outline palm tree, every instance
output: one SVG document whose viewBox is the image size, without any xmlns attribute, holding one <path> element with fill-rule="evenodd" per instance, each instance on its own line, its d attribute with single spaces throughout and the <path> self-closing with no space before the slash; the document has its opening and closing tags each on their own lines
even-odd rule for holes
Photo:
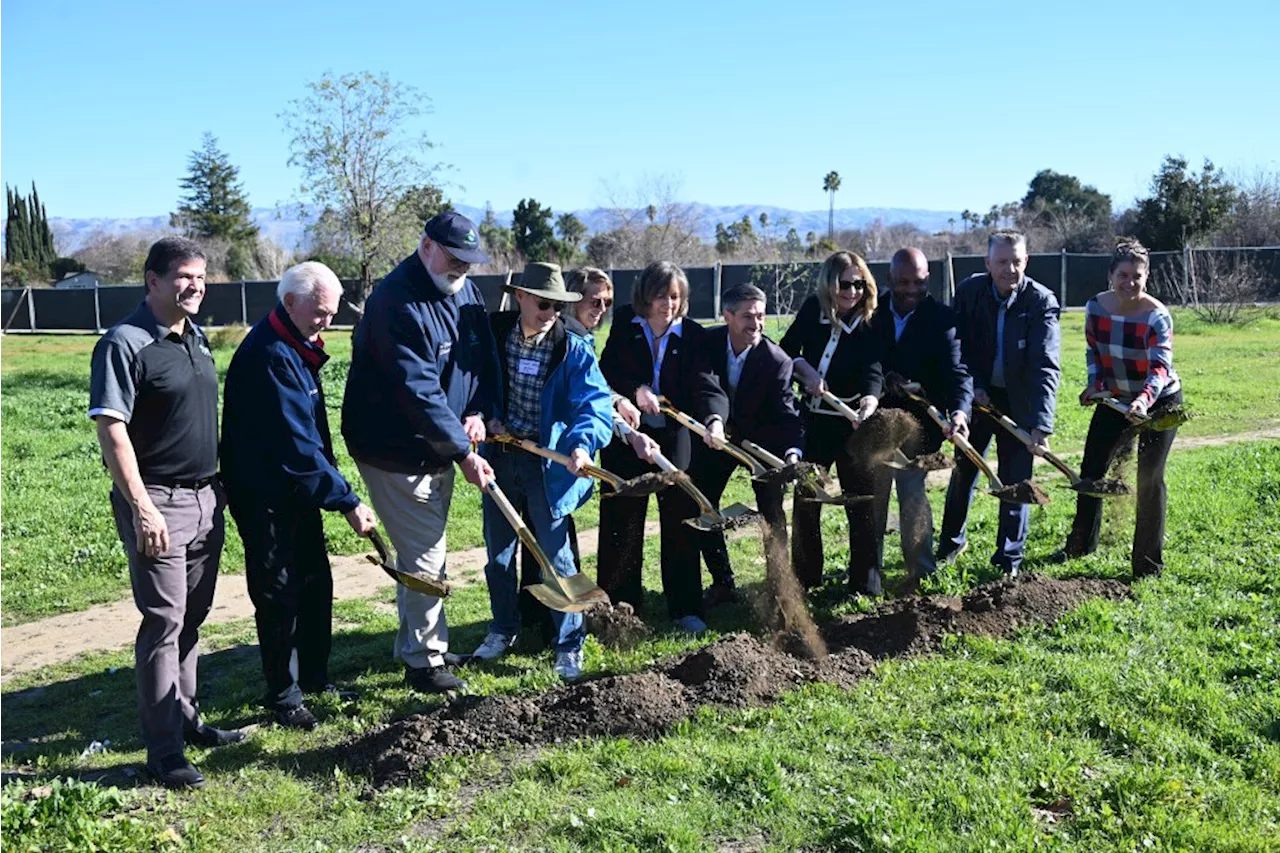
<svg viewBox="0 0 1280 853">
<path fill-rule="evenodd" d="M 835 171 L 831 171 L 824 177 L 823 190 L 829 193 L 829 230 L 828 239 L 834 242 L 834 196 L 840 187 L 841 181 L 839 174 Z"/>
</svg>

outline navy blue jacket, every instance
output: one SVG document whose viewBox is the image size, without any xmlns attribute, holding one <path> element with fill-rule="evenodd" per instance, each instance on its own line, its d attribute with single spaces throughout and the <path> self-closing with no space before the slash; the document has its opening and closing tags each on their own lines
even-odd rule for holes
<svg viewBox="0 0 1280 853">
<path fill-rule="evenodd" d="M 1050 289 L 1027 277 L 1011 307 L 1006 311 L 1003 356 L 1004 375 L 1011 411 L 1005 413 L 1026 430 L 1037 428 L 1047 434 L 1053 432 L 1057 389 L 1060 379 L 1060 347 L 1059 304 Z M 969 275 L 957 288 L 954 302 L 964 361 L 974 381 L 974 389 L 988 391 L 995 356 L 998 306 L 990 273 Z"/>
<path fill-rule="evenodd" d="M 319 371 L 328 358 L 321 345 L 305 342 L 279 303 L 269 316 L 258 322 L 244 339 L 231 360 L 224 386 L 222 439 L 220 449 L 222 479 L 230 493 L 249 496 L 273 508 L 295 503 L 347 513 L 361 501 L 336 467 Z"/>
<path fill-rule="evenodd" d="M 498 356 L 481 293 L 469 278 L 456 294 L 446 295 L 436 287 L 415 250 L 372 290 L 354 337 L 351 363 L 342 410 L 342 432 L 353 458 L 384 470 L 402 473 L 437 472 L 466 457 L 471 447 L 461 424 L 464 416 L 476 412 L 486 420 L 500 415 L 502 390 Z"/>
<path fill-rule="evenodd" d="M 907 320 L 901 338 L 895 339 L 895 323 L 890 299 L 878 306 L 872 325 L 880 347 L 880 362 L 886 377 L 891 372 L 921 384 L 924 396 L 946 417 L 958 410 L 970 418 L 973 386 L 962 357 L 954 310 L 926 295 Z M 918 453 L 933 453 L 939 449 L 943 440 L 941 429 L 928 417 L 923 406 L 909 399 L 894 396 L 892 388 L 887 381 L 880 407 L 904 409 L 911 412 L 923 426 Z"/>
<path fill-rule="evenodd" d="M 793 360 L 776 344 L 765 336 L 746 357 L 735 393 L 729 397 L 728 370 L 728 326 L 716 326 L 705 334 L 706 358 L 730 404 L 726 430 L 733 441 L 749 440 L 780 457 L 791 449 L 803 448 L 804 431 L 795 395 L 792 389 L 793 375 Z"/>
</svg>

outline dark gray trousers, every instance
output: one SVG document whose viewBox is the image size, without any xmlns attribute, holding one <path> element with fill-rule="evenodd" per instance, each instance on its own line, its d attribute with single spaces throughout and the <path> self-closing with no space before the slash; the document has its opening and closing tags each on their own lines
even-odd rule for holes
<svg viewBox="0 0 1280 853">
<path fill-rule="evenodd" d="M 170 551 L 151 559 L 138 551 L 132 511 L 126 499 L 113 487 L 111 499 L 117 529 L 129 561 L 133 596 L 142 618 L 135 645 L 136 678 L 141 731 L 149 763 L 183 751 L 183 734 L 200 726 L 197 692 L 198 630 L 211 609 L 224 539 L 224 499 L 213 485 L 198 490 L 147 485 L 148 494 L 165 519 L 170 535 Z"/>
</svg>

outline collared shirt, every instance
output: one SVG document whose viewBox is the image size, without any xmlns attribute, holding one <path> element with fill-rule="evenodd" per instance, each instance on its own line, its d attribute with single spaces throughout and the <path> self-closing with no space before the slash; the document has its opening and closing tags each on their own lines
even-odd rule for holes
<svg viewBox="0 0 1280 853">
<path fill-rule="evenodd" d="M 890 310 L 894 320 L 895 328 L 895 342 L 899 341 L 907 323 L 914 313 L 915 309 L 909 312 L 904 316 L 899 316 L 895 307 L 890 303 Z"/>
<path fill-rule="evenodd" d="M 651 352 L 654 353 L 653 364 L 653 375 L 650 387 L 655 395 L 661 395 L 660 376 L 663 362 L 667 349 L 667 345 L 672 335 L 682 337 L 683 317 L 678 317 L 671 323 L 666 332 L 655 340 L 654 332 L 647 319 L 636 315 L 631 322 L 641 325 L 643 331 Z M 643 414 L 642 423 L 654 427 L 660 427 L 665 426 L 666 420 L 664 415 L 655 415 Z"/>
<path fill-rule="evenodd" d="M 1004 341 L 1004 325 L 1007 311 L 1017 297 L 1025 283 L 1025 279 L 1021 279 L 1011 292 L 1007 299 L 1002 299 L 993 277 L 992 284 L 992 292 L 998 304 L 995 355 L 992 366 L 991 377 L 991 386 L 1005 388 L 1003 357 Z"/>
<path fill-rule="evenodd" d="M 524 335 L 521 323 L 517 321 L 507 339 L 505 347 L 505 357 L 509 384 L 509 394 L 505 424 L 508 431 L 516 437 L 535 440 L 539 439 L 541 408 L 541 394 L 547 378 L 552 354 L 552 342 L 550 336 L 545 332 L 529 337 Z"/>
<path fill-rule="evenodd" d="M 136 456 L 142 481 L 151 483 L 196 481 L 211 477 L 216 473 L 218 378 L 206 335 L 188 319 L 181 335 L 159 322 L 145 299 L 134 313 L 106 333 L 95 346 L 91 364 L 89 417 L 107 416 L 124 422 Z"/>
<path fill-rule="evenodd" d="M 726 379 L 729 386 L 728 390 L 730 398 L 734 396 L 741 377 L 743 367 L 747 358 L 755 346 L 748 346 L 739 354 L 735 355 L 731 339 L 726 335 L 727 361 Z"/>
</svg>

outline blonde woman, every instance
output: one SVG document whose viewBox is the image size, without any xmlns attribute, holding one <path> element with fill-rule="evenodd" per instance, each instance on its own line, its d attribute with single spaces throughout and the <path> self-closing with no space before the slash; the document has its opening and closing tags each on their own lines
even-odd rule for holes
<svg viewBox="0 0 1280 853">
<path fill-rule="evenodd" d="M 607 273 L 599 268 L 591 267 L 584 267 L 566 272 L 565 279 L 567 290 L 583 294 L 581 301 L 567 307 L 561 316 L 567 329 L 591 340 L 603 321 L 613 304 L 613 284 Z"/>
<path fill-rule="evenodd" d="M 801 407 L 805 428 L 804 459 L 827 469 L 834 463 L 844 493 L 873 494 L 872 471 L 852 457 L 846 446 L 856 426 L 820 398 L 827 390 L 859 412 L 864 421 L 875 413 L 883 385 L 876 338 L 869 327 L 877 305 L 877 285 L 864 260 L 854 253 L 842 251 L 829 256 L 819 269 L 817 293 L 807 298 L 779 345 L 793 359 L 794 375 L 808 398 Z M 849 584 L 851 591 L 872 594 L 880 593 L 871 500 L 845 507 L 849 525 Z M 807 587 L 817 587 L 822 582 L 823 556 L 820 526 L 821 504 L 798 499 L 794 501 L 792 556 L 797 577 Z"/>
</svg>

